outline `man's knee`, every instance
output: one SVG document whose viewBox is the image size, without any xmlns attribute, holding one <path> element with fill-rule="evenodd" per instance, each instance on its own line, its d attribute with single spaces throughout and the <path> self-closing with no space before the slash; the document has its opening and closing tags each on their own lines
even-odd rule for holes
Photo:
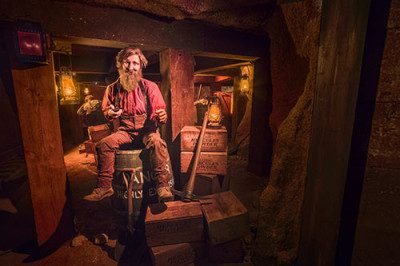
<svg viewBox="0 0 400 266">
<path fill-rule="evenodd" d="M 118 146 L 116 142 L 114 139 L 113 135 L 110 135 L 100 140 L 96 145 L 96 150 L 99 151 L 105 151 L 114 149 L 118 147 Z"/>
<path fill-rule="evenodd" d="M 147 149 L 154 148 L 166 148 L 166 144 L 164 140 L 161 138 L 159 134 L 151 134 L 147 136 L 143 139 L 143 141 Z"/>
</svg>

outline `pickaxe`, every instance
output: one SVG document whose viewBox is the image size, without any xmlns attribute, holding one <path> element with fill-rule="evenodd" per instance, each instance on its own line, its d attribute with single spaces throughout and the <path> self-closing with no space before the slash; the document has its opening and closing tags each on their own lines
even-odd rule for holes
<svg viewBox="0 0 400 266">
<path fill-rule="evenodd" d="M 184 191 L 180 191 L 173 189 L 171 189 L 172 193 L 180 197 L 182 201 L 196 201 L 208 199 L 210 198 L 206 197 L 198 196 L 192 193 L 193 192 L 196 174 L 197 167 L 199 160 L 202 145 L 208 120 L 208 112 L 205 112 L 205 116 L 204 117 L 202 126 L 197 145 L 194 160 L 192 169 L 190 177 L 184 189 Z"/>
</svg>

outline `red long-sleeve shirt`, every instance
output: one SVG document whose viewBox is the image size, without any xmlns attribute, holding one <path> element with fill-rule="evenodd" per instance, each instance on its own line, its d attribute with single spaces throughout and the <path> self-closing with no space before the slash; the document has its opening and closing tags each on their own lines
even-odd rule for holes
<svg viewBox="0 0 400 266">
<path fill-rule="evenodd" d="M 129 130 L 130 126 L 130 117 L 138 115 L 142 115 L 147 114 L 148 119 L 155 124 L 157 123 L 157 117 L 155 113 L 156 110 L 161 109 L 166 110 L 166 105 L 159 89 L 157 85 L 153 82 L 142 78 L 141 80 L 144 88 L 146 92 L 148 105 L 146 111 L 146 106 L 144 100 L 140 87 L 138 85 L 133 91 L 127 92 L 120 84 L 119 101 L 119 108 L 123 110 L 121 117 L 121 124 L 124 124 Z M 119 79 L 107 87 L 103 98 L 102 105 L 102 110 L 105 116 L 110 122 L 114 119 L 108 115 L 108 112 L 111 104 L 116 106 L 115 100 L 118 89 Z"/>
</svg>

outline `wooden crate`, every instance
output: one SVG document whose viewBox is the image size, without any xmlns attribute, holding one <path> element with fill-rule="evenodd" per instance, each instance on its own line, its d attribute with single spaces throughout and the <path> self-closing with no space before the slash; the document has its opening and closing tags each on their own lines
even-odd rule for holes
<svg viewBox="0 0 400 266">
<path fill-rule="evenodd" d="M 193 192 L 196 195 L 203 196 L 218 193 L 223 191 L 222 185 L 225 180 L 223 179 L 228 178 L 227 176 L 217 175 L 200 174 L 196 174 Z M 190 174 L 181 174 L 180 179 L 180 183 L 183 190 L 184 184 L 185 186 L 188 181 L 190 176 Z"/>
<path fill-rule="evenodd" d="M 226 175 L 227 163 L 227 151 L 223 152 L 201 152 L 197 168 L 197 173 L 202 174 Z M 194 152 L 181 152 L 181 173 L 190 173 L 192 168 L 194 157 Z"/>
<path fill-rule="evenodd" d="M 86 141 L 84 141 L 85 152 L 91 154 L 96 154 L 96 143 L 92 142 L 94 141 L 88 140 Z"/>
<path fill-rule="evenodd" d="M 109 128 L 107 124 L 103 124 L 99 125 L 93 126 L 88 127 L 88 129 L 89 139 L 93 141 L 93 142 L 97 142 L 103 138 L 111 134 L 112 132 L 110 128 Z"/>
<path fill-rule="evenodd" d="M 207 204 L 202 204 L 201 207 L 206 220 L 207 231 L 211 244 L 216 245 L 240 238 L 249 232 L 249 218 L 248 211 L 246 208 L 231 191 L 228 191 L 210 195 L 211 200 L 201 200 L 201 203 L 209 203 Z"/>
<path fill-rule="evenodd" d="M 204 241 L 198 241 L 200 242 L 183 243 L 153 247 L 150 248 L 152 263 L 155 266 L 172 266 L 187 265 L 196 261 L 204 257 L 206 253 L 206 245 Z"/>
<path fill-rule="evenodd" d="M 205 132 L 204 138 L 201 150 L 203 151 L 222 152 L 226 151 L 227 145 L 227 131 L 225 127 L 220 127 L 222 128 L 216 129 L 207 128 Z M 181 131 L 181 151 L 193 152 L 197 143 L 201 128 L 202 127 L 190 126 L 185 126 Z"/>
<path fill-rule="evenodd" d="M 202 210 L 199 202 L 186 202 L 177 201 L 173 202 L 169 202 L 156 204 L 150 204 L 147 209 L 145 221 L 145 229 L 147 244 L 149 247 L 173 244 L 199 241 L 204 240 L 204 227 Z"/>
<path fill-rule="evenodd" d="M 217 263 L 242 263 L 245 255 L 245 252 L 242 245 L 242 240 L 240 239 L 236 239 L 231 241 L 217 245 L 208 244 L 208 253 L 210 262 Z"/>
</svg>

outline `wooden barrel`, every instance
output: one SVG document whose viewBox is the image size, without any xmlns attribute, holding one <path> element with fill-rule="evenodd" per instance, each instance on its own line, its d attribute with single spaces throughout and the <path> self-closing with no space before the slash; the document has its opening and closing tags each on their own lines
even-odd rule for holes
<svg viewBox="0 0 400 266">
<path fill-rule="evenodd" d="M 112 204 L 114 208 L 118 213 L 127 215 L 128 207 L 127 197 L 127 186 L 124 180 L 124 175 L 127 182 L 129 182 L 134 177 L 132 194 L 133 210 L 133 216 L 135 223 L 139 222 L 143 223 L 148 204 L 158 202 L 155 186 L 156 184 L 151 174 L 148 154 L 143 150 L 116 150 L 115 161 L 115 169 L 113 177 L 113 184 L 114 193 L 111 199 Z M 136 169 L 136 174 L 133 176 L 132 168 Z"/>
</svg>

